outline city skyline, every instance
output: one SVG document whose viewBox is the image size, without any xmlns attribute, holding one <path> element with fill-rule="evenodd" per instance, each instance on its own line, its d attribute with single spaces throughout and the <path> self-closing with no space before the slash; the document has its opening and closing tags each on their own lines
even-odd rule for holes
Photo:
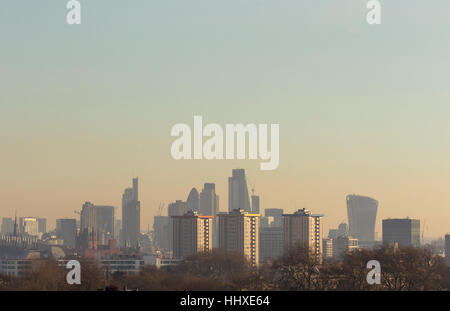
<svg viewBox="0 0 450 311">
<path fill-rule="evenodd" d="M 169 205 L 184 207 L 179 211 L 177 210 L 174 214 L 181 215 L 191 210 L 188 203 L 189 199 L 196 190 L 195 186 L 184 196 L 187 198 L 175 198 L 167 203 L 162 210 L 154 211 L 154 214 L 150 220 L 140 218 L 140 232 L 146 232 L 148 229 L 153 230 L 153 217 L 161 214 L 163 215 L 172 214 L 168 211 Z M 351 221 L 349 211 L 349 198 L 354 200 L 359 199 L 367 200 L 375 202 L 377 209 L 379 213 L 378 204 L 379 202 L 373 198 L 367 196 L 354 194 L 349 194 L 345 196 L 346 201 L 345 212 L 348 214 L 339 222 L 339 226 L 345 225 L 348 226 Z M 406 219 L 415 218 L 407 215 L 388 216 L 381 218 L 376 213 L 375 218 L 376 223 L 375 230 L 375 241 L 382 241 L 382 225 L 383 221 L 393 219 Z M 44 219 L 46 223 L 47 232 L 57 229 L 56 225 L 51 221 L 53 218 L 46 215 L 18 215 L 16 209 L 15 216 L 5 215 L 0 215 L 1 218 L 10 219 L 14 222 L 14 217 L 22 219 L 28 217 L 35 217 L 39 220 Z M 117 220 L 122 221 L 119 215 L 123 215 L 126 205 L 122 205 L 120 209 L 115 205 L 94 205 L 88 201 L 84 201 L 81 209 L 81 216 L 84 206 L 89 205 L 99 210 L 107 208 L 111 208 L 113 211 L 112 223 Z M 139 177 L 133 177 L 133 186 L 130 188 L 126 188 L 122 196 L 122 204 L 125 197 L 137 203 L 140 210 L 140 200 L 135 201 L 138 197 L 138 181 Z M 238 168 L 234 168 L 232 173 L 238 172 L 243 179 L 244 183 L 243 188 L 247 189 L 242 189 L 248 196 L 248 185 L 245 184 L 247 175 L 245 169 Z M 327 238 L 327 232 L 335 227 L 337 227 L 338 223 L 332 224 L 328 223 L 327 227 L 324 225 L 323 238 Z M 226 207 L 218 205 L 220 213 L 229 212 L 230 203 L 228 201 Z M 442 238 L 448 231 L 443 234 L 434 236 L 430 235 L 424 235 L 424 239 Z M 301 208 L 308 209 L 305 207 L 296 207 L 289 209 L 284 209 L 285 213 L 295 212 Z M 203 187 L 211 187 L 215 190 L 217 183 L 205 182 Z M 55 217 L 55 224 L 58 219 L 70 219 L 74 218 L 80 221 L 81 217 L 65 217 Z M 427 229 L 433 225 L 432 223 L 427 223 L 425 218 L 425 223 L 421 224 Z M 276 209 L 276 207 L 263 207 L 261 211 Z M 420 234 L 428 232 L 422 227 L 420 227 Z M 231 176 L 228 179 L 228 192 L 230 189 L 230 182 Z M 327 224 L 325 214 L 323 224 Z M 142 227 L 142 223 L 152 224 Z M 115 236 L 114 228 L 112 228 L 112 236 Z M 258 193 L 258 206 L 259 204 L 259 198 L 262 194 Z M 76 214 L 80 214 L 77 210 L 73 210 Z M 380 223 L 380 229 L 378 232 L 378 223 Z M 210 215 L 210 213 L 206 213 L 201 215 Z M 314 208 L 322 213 L 320 209 Z M 160 202 L 159 208 L 163 204 Z M 353 234 L 354 237 L 358 235 Z M 93 221 L 98 222 L 95 219 Z"/>
</svg>

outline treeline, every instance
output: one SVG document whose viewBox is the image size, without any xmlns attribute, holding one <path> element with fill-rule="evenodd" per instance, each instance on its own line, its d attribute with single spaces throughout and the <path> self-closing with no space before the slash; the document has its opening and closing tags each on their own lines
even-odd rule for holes
<svg viewBox="0 0 450 311">
<path fill-rule="evenodd" d="M 121 290 L 125 289 L 149 291 L 179 291 L 186 290 L 197 291 L 220 290 L 279 290 L 306 291 L 310 290 L 327 291 L 355 290 L 360 291 L 380 290 L 411 291 L 450 290 L 448 267 L 442 257 L 436 256 L 429 248 L 397 248 L 382 246 L 372 250 L 361 250 L 345 254 L 342 261 L 330 261 L 319 264 L 305 247 L 300 246 L 272 263 L 263 264 L 258 267 L 252 267 L 245 258 L 237 254 L 216 251 L 196 255 L 175 266 L 170 266 L 159 269 L 153 266 L 146 266 L 139 274 L 125 275 L 119 272 L 107 274 L 92 261 L 81 261 L 81 285 L 67 285 L 66 280 L 67 270 L 57 265 L 56 261 L 51 259 L 39 261 L 34 265 L 31 274 L 21 277 L 0 276 L 0 290 Z M 378 260 L 381 265 L 381 285 L 369 285 L 366 278 L 369 270 L 366 266 L 370 260 Z"/>
</svg>

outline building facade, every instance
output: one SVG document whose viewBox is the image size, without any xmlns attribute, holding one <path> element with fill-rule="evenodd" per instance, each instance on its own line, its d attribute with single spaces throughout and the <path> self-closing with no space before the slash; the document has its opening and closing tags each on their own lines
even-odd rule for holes
<svg viewBox="0 0 450 311">
<path fill-rule="evenodd" d="M 223 213 L 218 214 L 219 224 L 219 249 L 228 252 L 234 252 L 239 253 L 245 257 L 253 266 L 258 265 L 259 261 L 259 214 L 250 214 L 241 209 L 237 209 L 227 214 Z"/>
<path fill-rule="evenodd" d="M 284 252 L 287 253 L 299 246 L 306 246 L 311 252 L 317 262 L 322 262 L 322 219 L 324 215 L 320 214 L 312 214 L 309 210 L 301 209 L 292 214 L 283 214 L 284 218 L 283 234 L 284 240 Z"/>
<path fill-rule="evenodd" d="M 212 250 L 213 216 L 202 216 L 196 211 L 191 210 L 182 216 L 173 216 L 173 258 L 177 258 L 181 259 L 203 252 L 208 252 Z"/>
<path fill-rule="evenodd" d="M 382 227 L 383 243 L 393 245 L 398 242 L 398 246 L 409 246 L 420 247 L 420 220 L 406 218 L 404 219 L 384 219 L 382 222 Z"/>
<path fill-rule="evenodd" d="M 247 184 L 245 173 L 245 169 L 232 169 L 232 177 L 229 177 L 228 182 L 228 192 L 229 196 L 228 200 L 229 206 L 229 212 L 235 211 L 233 210 L 237 209 L 241 209 L 247 213 L 251 213 L 251 209 Z"/>
<path fill-rule="evenodd" d="M 375 227 L 376 219 L 378 208 L 378 201 L 375 200 L 369 197 L 357 195 L 348 195 L 346 199 L 347 203 L 347 207 L 349 230 L 349 235 L 353 237 L 358 239 L 360 243 L 367 244 L 372 244 L 375 240 Z"/>
</svg>

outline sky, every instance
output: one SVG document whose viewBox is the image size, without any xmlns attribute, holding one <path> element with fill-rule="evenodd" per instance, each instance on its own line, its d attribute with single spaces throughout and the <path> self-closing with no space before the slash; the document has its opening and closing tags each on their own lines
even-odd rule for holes
<svg viewBox="0 0 450 311">
<path fill-rule="evenodd" d="M 347 219 L 345 198 L 347 194 L 367 195 L 380 201 L 376 230 L 381 238 L 381 219 L 410 217 L 425 220 L 425 236 L 441 237 L 450 230 L 450 139 L 450 93 L 448 75 L 450 68 L 450 2 L 446 0 L 410 0 L 382 1 L 382 24 L 374 26 L 366 24 L 366 0 L 281 1 L 267 0 L 132 0 L 80 0 L 82 7 L 82 25 L 66 24 L 66 0 L 2 0 L 0 10 L 0 217 L 12 217 L 16 209 L 19 215 L 46 217 L 50 228 L 55 228 L 55 218 L 76 217 L 84 201 L 117 206 L 120 217 L 121 194 L 135 175 L 140 178 L 141 228 L 149 227 L 160 203 L 168 204 L 178 199 L 185 200 L 192 186 L 200 191 L 204 182 L 215 182 L 222 212 L 227 209 L 227 180 L 233 168 L 245 168 L 250 186 L 261 198 L 261 208 L 284 208 L 288 213 L 302 207 L 324 215 L 325 232 Z M 255 123 L 280 124 L 280 165 L 276 171 L 259 171 L 259 160 L 193 160 L 175 161 L 170 154 L 170 128 L 177 123 L 193 124 L 193 115 L 202 115 L 204 123 Z"/>
</svg>

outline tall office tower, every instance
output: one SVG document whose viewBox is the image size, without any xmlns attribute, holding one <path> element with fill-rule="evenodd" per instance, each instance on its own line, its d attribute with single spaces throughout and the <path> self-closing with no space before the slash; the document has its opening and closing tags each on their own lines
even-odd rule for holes
<svg viewBox="0 0 450 311">
<path fill-rule="evenodd" d="M 259 258 L 261 263 L 268 261 L 272 261 L 282 256 L 283 254 L 283 227 L 260 227 L 259 232 L 259 237 L 260 253 Z"/>
<path fill-rule="evenodd" d="M 215 184 L 213 183 L 205 183 L 202 190 L 200 194 L 200 206 L 199 211 L 201 215 L 212 216 L 214 216 L 218 213 L 219 209 L 219 197 L 215 192 Z"/>
<path fill-rule="evenodd" d="M 251 213 L 251 210 L 247 185 L 245 174 L 245 169 L 232 169 L 232 177 L 229 177 L 228 181 L 229 187 L 229 198 L 228 202 L 229 208 L 229 213 L 237 209 L 241 209 L 248 213 Z"/>
<path fill-rule="evenodd" d="M 358 249 L 358 239 L 354 238 L 350 236 L 338 236 L 337 238 L 333 239 L 333 257 L 338 260 L 342 259 L 344 254 L 347 252 L 351 252 Z"/>
<path fill-rule="evenodd" d="M 310 249 L 314 257 L 317 262 L 322 262 L 322 217 L 325 215 L 319 214 L 311 214 L 310 211 L 303 208 L 292 214 L 283 214 L 284 218 L 284 224 L 283 228 L 284 236 L 284 252 L 287 253 L 299 246 L 305 246 Z"/>
<path fill-rule="evenodd" d="M 445 253 L 447 264 L 450 265 L 450 233 L 449 233 L 445 235 Z"/>
<path fill-rule="evenodd" d="M 99 206 L 95 205 L 94 207 L 96 212 L 96 230 L 98 242 L 98 245 L 109 245 L 109 240 L 114 239 L 115 229 L 114 230 L 115 224 L 115 208 L 112 206 Z"/>
<path fill-rule="evenodd" d="M 82 209 L 80 215 L 80 233 L 84 231 L 86 231 L 90 232 L 95 231 L 97 224 L 97 215 L 94 204 L 90 202 L 85 202 L 82 207 Z"/>
<path fill-rule="evenodd" d="M 70 248 L 75 248 L 76 244 L 76 230 L 77 232 L 76 223 L 76 219 L 57 219 L 56 222 L 56 235 L 58 239 L 62 239 L 63 241 L 63 245 Z"/>
<path fill-rule="evenodd" d="M 201 215 L 210 216 L 215 216 L 219 213 L 219 197 L 215 191 L 215 183 L 205 183 L 202 190 L 200 194 L 200 211 L 199 209 Z M 213 247 L 216 248 L 218 247 L 219 234 L 218 233 L 218 218 L 216 217 L 213 220 Z"/>
<path fill-rule="evenodd" d="M 155 246 L 159 249 L 164 250 L 169 250 L 171 244 L 169 240 L 170 233 L 169 232 L 169 216 L 154 216 L 153 227 L 153 242 Z"/>
<path fill-rule="evenodd" d="M 199 211 L 199 194 L 196 188 L 192 188 L 189 194 L 186 202 L 187 204 L 187 208 L 188 210 Z"/>
<path fill-rule="evenodd" d="M 325 261 L 333 258 L 333 240 L 329 238 L 324 238 L 322 241 L 323 256 L 323 260 Z"/>
<path fill-rule="evenodd" d="M 347 201 L 347 206 L 349 229 L 349 235 L 359 240 L 360 245 L 364 246 L 368 246 L 372 245 L 375 239 L 375 226 L 378 207 L 378 201 L 368 197 L 356 195 L 348 195 L 346 199 Z"/>
<path fill-rule="evenodd" d="M 252 213 L 256 214 L 260 214 L 260 197 L 256 195 L 252 195 L 251 198 L 252 206 L 251 204 Z"/>
<path fill-rule="evenodd" d="M 398 242 L 398 246 L 412 246 L 416 247 L 420 246 L 420 220 L 406 218 L 404 219 L 384 219 L 382 222 L 382 227 L 383 243 L 393 245 Z"/>
<path fill-rule="evenodd" d="M 138 243 L 138 239 L 140 232 L 140 203 L 138 195 L 138 178 L 133 178 L 133 184 L 132 188 L 127 188 L 124 192 L 122 198 L 122 245 L 129 247 L 137 247 Z"/>
<path fill-rule="evenodd" d="M 239 253 L 245 257 L 253 266 L 258 265 L 259 261 L 259 214 L 250 214 L 241 209 L 237 209 L 227 214 L 221 213 L 217 215 L 219 219 L 219 249 L 228 252 L 234 252 Z"/>
<path fill-rule="evenodd" d="M 38 228 L 38 223 L 37 218 L 33 217 L 23 217 L 22 220 L 23 231 L 22 231 L 25 235 L 32 236 L 38 236 L 39 233 Z"/>
<path fill-rule="evenodd" d="M 47 219 L 45 218 L 39 218 L 37 219 L 38 223 L 38 232 L 42 233 L 43 234 L 47 232 L 46 227 Z"/>
<path fill-rule="evenodd" d="M 198 253 L 211 251 L 212 247 L 212 222 L 213 216 L 200 216 L 197 211 L 190 210 L 182 216 L 173 216 L 173 258 L 185 258 L 194 255 Z"/>
<path fill-rule="evenodd" d="M 5 235 L 10 235 L 13 233 L 14 229 L 14 223 L 12 218 L 2 218 L 1 231 L 2 234 Z"/>
</svg>

